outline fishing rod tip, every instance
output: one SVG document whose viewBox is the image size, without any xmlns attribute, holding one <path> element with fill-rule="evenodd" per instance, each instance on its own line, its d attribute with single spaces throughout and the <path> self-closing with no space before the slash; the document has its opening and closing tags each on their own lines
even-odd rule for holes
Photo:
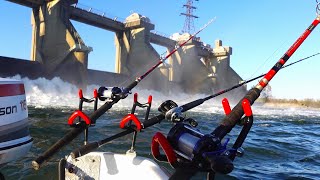
<svg viewBox="0 0 320 180">
<path fill-rule="evenodd" d="M 208 23 L 208 25 L 215 21 L 217 19 L 216 15 L 215 17 L 211 19 Z"/>
</svg>

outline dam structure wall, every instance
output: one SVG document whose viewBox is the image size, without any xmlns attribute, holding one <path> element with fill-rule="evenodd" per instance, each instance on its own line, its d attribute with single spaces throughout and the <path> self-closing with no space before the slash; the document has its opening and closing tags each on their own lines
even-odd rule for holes
<svg viewBox="0 0 320 180">
<path fill-rule="evenodd" d="M 77 7 L 77 0 L 9 0 L 7 1 L 31 8 L 32 42 L 30 60 L 23 60 L 12 57 L 7 57 L 0 55 L 0 76 L 4 77 L 19 74 L 23 77 L 34 79 L 41 77 L 51 79 L 58 76 L 63 80 L 75 84 L 80 87 L 85 87 L 90 84 L 94 84 L 106 86 L 118 86 L 119 82 L 124 87 L 132 82 L 136 77 L 141 75 L 160 60 L 160 55 L 152 45 L 153 44 L 165 47 L 168 53 L 172 51 L 177 45 L 182 43 L 191 36 L 188 33 L 175 35 L 170 38 L 154 33 L 155 26 L 149 18 L 136 13 L 132 14 L 123 22 Z M 139 84 L 139 88 L 155 90 L 165 92 L 181 91 L 192 94 L 202 93 L 205 94 L 210 94 L 235 85 L 243 80 L 230 66 L 230 57 L 232 54 L 232 48 L 228 46 L 223 46 L 221 40 L 216 40 L 213 48 L 209 45 L 205 44 L 197 37 L 195 37 L 176 52 Z M 80 35 L 70 20 L 76 21 L 96 27 L 115 33 L 115 72 L 106 72 L 88 69 L 88 62 L 90 59 L 90 53 L 94 48 L 84 42 Z M 238 94 L 244 94 L 246 91 L 246 87 L 242 87 L 236 90 Z"/>
</svg>

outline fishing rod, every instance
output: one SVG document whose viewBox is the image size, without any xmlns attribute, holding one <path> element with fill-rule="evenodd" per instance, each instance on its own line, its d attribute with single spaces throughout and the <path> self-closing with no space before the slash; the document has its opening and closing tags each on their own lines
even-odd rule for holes
<svg viewBox="0 0 320 180">
<path fill-rule="evenodd" d="M 131 128 L 124 131 L 118 133 L 114 135 L 98 141 L 93 142 L 89 144 L 83 146 L 71 152 L 70 155 L 73 158 L 77 158 L 86 154 L 113 140 L 131 133 L 135 130 Z M 246 84 L 262 77 L 266 75 L 267 74 L 263 74 L 258 76 L 242 82 L 231 87 L 227 89 L 225 89 L 214 94 L 207 97 L 211 97 L 206 99 L 205 101 L 223 94 L 242 86 Z M 146 122 L 142 123 L 143 129 L 144 129 L 153 125 L 161 122 L 165 117 L 163 114 L 161 114 L 157 116 L 147 120 Z M 303 61 L 318 55 L 320 54 L 320 52 L 319 52 L 296 61 L 286 65 L 281 68 L 282 69 Z"/>
<path fill-rule="evenodd" d="M 186 119 L 181 113 L 200 105 L 205 101 L 214 97 L 215 96 L 208 96 L 207 98 L 199 99 L 178 107 L 178 106 L 167 111 L 164 110 L 165 118 L 175 123 L 167 135 L 166 139 L 172 147 L 170 148 L 161 147 L 166 153 L 166 149 L 174 149 L 178 160 L 173 163 L 169 161 L 170 154 L 165 153 L 169 163 L 175 168 L 175 173 L 169 178 L 174 179 L 189 179 L 199 171 L 207 172 L 208 179 L 214 179 L 215 173 L 227 174 L 233 171 L 233 161 L 236 156 L 243 156 L 243 150 L 241 147 L 247 136 L 253 123 L 253 118 L 251 106 L 260 95 L 262 91 L 289 59 L 320 22 L 320 16 L 319 13 L 313 22 L 278 61 L 263 77 L 255 87 L 251 89 L 237 105 L 231 110 L 227 101 L 222 101 L 226 116 L 212 132 L 208 134 L 203 134 L 190 123 L 190 125 L 185 123 Z M 222 141 L 227 134 L 231 131 L 236 124 L 242 125 L 243 127 L 231 149 L 227 149 L 228 137 L 223 144 Z M 153 145 L 158 146 L 156 141 L 152 141 L 152 153 L 155 159 L 161 161 L 158 150 L 154 151 Z M 153 138 L 158 138 L 157 133 Z"/>
<path fill-rule="evenodd" d="M 87 116 L 83 114 L 81 115 L 92 122 L 94 122 L 120 100 L 126 98 L 132 89 L 138 85 L 140 81 L 141 81 L 160 65 L 167 59 L 171 56 L 180 48 L 184 46 L 187 42 L 193 38 L 203 30 L 216 19 L 212 19 L 196 32 L 193 34 L 186 40 L 182 43 L 178 45 L 170 52 L 164 57 L 160 57 L 158 63 L 153 66 L 141 76 L 136 78 L 133 82 L 123 89 L 116 87 L 112 88 L 110 97 L 107 102 L 91 114 L 92 115 Z M 88 127 L 88 125 L 82 125 L 70 131 L 63 137 L 59 140 L 46 151 L 32 162 L 32 167 L 36 170 L 40 169 L 40 165 L 48 159 L 63 147 L 74 139 Z M 75 116 L 79 116 L 77 113 Z"/>
<path fill-rule="evenodd" d="M 206 101 L 222 94 L 232 90 L 245 84 L 262 77 L 265 76 L 259 83 L 259 84 L 255 87 L 259 89 L 259 94 L 268 83 L 279 70 L 304 60 L 315 56 L 320 54 L 320 53 L 317 53 L 287 65 L 288 66 L 283 66 L 284 64 L 292 55 L 303 42 L 309 35 L 312 31 L 318 24 L 319 22 L 320 17 L 318 14 L 318 16 L 312 23 L 305 31 L 296 41 L 283 56 L 273 67 L 268 73 L 259 76 L 249 80 L 243 82 L 230 88 L 204 98 L 201 98 L 181 106 L 177 112 L 182 111 L 180 112 L 184 112 L 200 105 Z M 250 90 L 247 95 L 249 94 L 253 94 L 252 91 L 254 90 Z M 251 103 L 252 103 L 257 99 L 252 99 Z M 243 115 L 243 111 L 241 114 Z"/>
<path fill-rule="evenodd" d="M 320 14 L 312 23 L 279 60 L 263 77 L 255 87 L 251 89 L 237 105 L 231 110 L 227 112 L 225 107 L 226 116 L 212 133 L 204 134 L 194 127 L 198 126 L 192 119 L 182 116 L 182 113 L 199 105 L 205 101 L 214 97 L 214 94 L 205 98 L 196 100 L 178 107 L 176 103 L 170 100 L 166 101 L 159 106 L 158 110 L 163 113 L 152 120 L 152 124 L 159 122 L 166 118 L 175 124 L 170 130 L 167 137 L 158 132 L 153 138 L 151 146 L 152 154 L 157 161 L 168 161 L 175 170 L 174 174 L 170 178 L 188 179 L 194 175 L 197 171 L 202 171 L 207 172 L 210 179 L 213 178 L 216 172 L 226 174 L 231 172 L 234 168 L 233 163 L 234 158 L 239 155 L 243 155 L 243 151 L 241 151 L 241 147 L 249 132 L 253 122 L 253 118 L 251 106 L 260 95 L 262 91 L 281 68 L 286 67 L 285 64 L 320 22 Z M 244 126 L 231 149 L 227 148 L 228 139 L 223 144 L 221 140 L 233 129 L 233 127 L 239 123 Z M 73 157 L 81 156 L 91 149 L 83 147 L 90 147 L 90 143 L 88 145 L 81 147 L 79 152 L 73 151 L 71 155 Z M 99 147 L 103 143 L 108 142 L 114 138 L 119 136 L 115 135 L 110 138 L 95 142 L 95 147 Z M 160 155 L 159 145 L 160 145 L 166 155 Z M 242 118 L 245 113 L 245 119 Z M 135 130 L 127 130 L 132 132 Z"/>
<path fill-rule="evenodd" d="M 219 92 L 204 98 L 199 99 L 191 102 L 182 106 L 181 112 L 184 112 L 195 107 L 200 105 L 206 101 L 216 97 L 230 91 L 242 86 L 253 81 L 262 77 L 268 74 L 266 73 L 258 76 L 242 82 L 227 89 L 220 91 Z M 319 52 L 296 61 L 286 65 L 280 68 L 281 69 L 283 69 L 290 66 L 305 60 L 311 58 L 320 54 L 320 52 Z"/>
<path fill-rule="evenodd" d="M 318 13 L 317 16 L 313 21 L 311 24 L 303 33 L 286 52 L 270 70 L 264 76 L 255 87 L 250 90 L 243 99 L 245 99 L 249 101 L 250 105 L 252 105 L 259 96 L 262 91 L 277 73 L 290 58 L 300 46 L 304 41 L 318 25 L 320 21 L 320 16 Z M 211 134 L 220 139 L 223 139 L 225 135 L 229 133 L 235 125 L 239 122 L 241 118 L 244 114 L 244 111 L 242 105 L 242 101 L 240 101 L 232 110 L 220 123 L 220 124 Z M 190 105 L 189 107 L 186 108 L 190 108 Z"/>
</svg>

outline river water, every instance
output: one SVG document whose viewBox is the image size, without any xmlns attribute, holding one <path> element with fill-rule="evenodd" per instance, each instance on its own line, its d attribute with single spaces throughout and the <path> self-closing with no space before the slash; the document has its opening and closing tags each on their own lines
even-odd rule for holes
<svg viewBox="0 0 320 180">
<path fill-rule="evenodd" d="M 320 110 L 316 109 L 296 107 L 270 107 L 259 105 L 253 105 L 254 123 L 243 146 L 245 153 L 243 157 L 237 157 L 234 162 L 235 167 L 232 173 L 225 175 L 219 175 L 216 179 L 320 179 Z M 77 138 L 53 157 L 38 171 L 31 169 L 31 161 L 44 151 L 70 130 L 66 120 L 77 107 L 78 103 L 76 88 L 57 79 L 50 81 L 41 79 L 32 81 L 24 79 L 26 87 L 31 136 L 35 139 L 29 154 L 15 162 L 11 162 L 0 169 L 7 179 L 28 179 L 32 180 L 57 179 L 57 161 L 82 144 L 83 136 Z M 119 122 L 130 110 L 132 103 L 132 94 L 127 99 L 120 102 L 98 120 L 96 126 L 89 129 L 89 141 L 100 140 L 121 131 L 119 127 Z M 213 99 L 187 113 L 187 116 L 197 120 L 199 124 L 198 128 L 204 133 L 210 133 L 217 125 L 224 116 L 222 108 Z M 164 121 L 139 134 L 136 147 L 138 155 L 153 158 L 150 154 L 150 144 L 153 133 L 158 132 L 167 133 L 173 125 L 168 122 Z M 124 154 L 131 146 L 131 134 L 101 147 L 98 151 L 110 151 Z M 154 103 L 150 117 L 158 115 L 156 108 L 162 101 L 169 98 L 156 92 L 146 91 L 141 91 L 141 102 L 146 101 L 148 93 L 153 95 Z M 201 95 L 191 97 L 186 95 L 170 97 L 180 105 L 203 96 Z M 232 145 L 241 128 L 236 126 L 228 136 Z M 205 179 L 204 174 L 199 174 L 193 179 Z M 85 106 L 86 113 L 92 112 L 91 106 Z M 144 110 L 139 110 L 137 115 L 144 116 Z"/>
</svg>

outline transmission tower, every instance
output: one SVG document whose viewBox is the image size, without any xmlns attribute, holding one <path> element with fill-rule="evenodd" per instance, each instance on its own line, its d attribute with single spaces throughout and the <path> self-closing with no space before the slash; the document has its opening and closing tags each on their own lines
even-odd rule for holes
<svg viewBox="0 0 320 180">
<path fill-rule="evenodd" d="M 184 6 L 182 7 L 186 9 L 185 13 L 181 13 L 181 15 L 187 16 L 186 17 L 184 25 L 182 32 L 191 34 L 193 33 L 195 29 L 194 24 L 194 18 L 200 18 L 197 16 L 193 15 L 193 11 L 198 8 L 193 6 L 193 0 L 187 0 L 186 4 L 182 5 Z M 200 0 L 196 0 L 194 1 L 198 1 Z"/>
</svg>

